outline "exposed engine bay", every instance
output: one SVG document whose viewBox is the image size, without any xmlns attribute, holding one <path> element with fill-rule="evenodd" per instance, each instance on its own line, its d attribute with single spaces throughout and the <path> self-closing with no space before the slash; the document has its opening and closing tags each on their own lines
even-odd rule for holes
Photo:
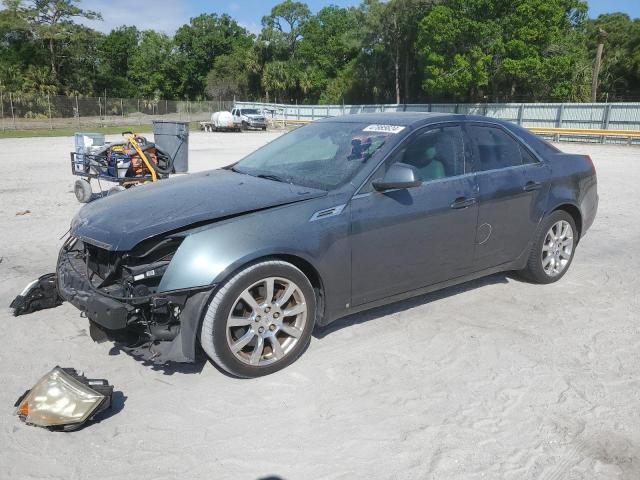
<svg viewBox="0 0 640 480">
<path fill-rule="evenodd" d="M 176 345 L 172 348 L 171 343 L 180 337 L 185 307 L 192 297 L 197 296 L 201 302 L 205 296 L 195 294 L 210 291 L 212 285 L 201 288 L 158 293 L 160 281 L 176 250 L 184 238 L 177 236 L 171 236 L 159 240 L 153 239 L 142 243 L 130 252 L 111 251 L 71 237 L 63 245 L 58 263 L 57 277 L 59 294 L 82 311 L 91 322 L 90 333 L 94 341 L 114 340 L 121 348 L 134 350 L 135 354 L 159 363 L 167 361 L 189 362 L 194 360 L 194 348 L 183 353 L 182 345 Z"/>
</svg>

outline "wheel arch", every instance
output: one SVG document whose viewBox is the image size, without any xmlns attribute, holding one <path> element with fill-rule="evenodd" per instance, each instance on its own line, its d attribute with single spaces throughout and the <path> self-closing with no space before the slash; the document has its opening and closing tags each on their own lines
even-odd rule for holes
<svg viewBox="0 0 640 480">
<path fill-rule="evenodd" d="M 583 226 L 582 214 L 579 208 L 575 205 L 571 203 L 562 203 L 551 210 L 550 213 L 557 211 L 564 211 L 568 213 L 573 219 L 577 229 L 578 238 L 577 241 L 581 238 L 582 232 L 582 224 Z"/>
<path fill-rule="evenodd" d="M 188 301 L 189 311 L 181 320 L 181 329 L 179 341 L 181 350 L 189 358 L 195 358 L 196 352 L 199 348 L 200 329 L 211 300 L 226 281 L 250 265 L 272 260 L 278 260 L 290 263 L 300 270 L 309 280 L 316 294 L 316 325 L 321 324 L 325 311 L 324 285 L 320 273 L 310 260 L 298 254 L 292 253 L 278 253 L 274 252 L 245 257 L 235 262 L 222 272 L 214 281 L 215 287 L 208 291 L 195 294 L 192 301 Z"/>
<path fill-rule="evenodd" d="M 325 304 L 325 291 L 323 278 L 319 271 L 310 259 L 296 252 L 277 251 L 271 252 L 260 252 L 237 260 L 230 265 L 213 281 L 216 285 L 215 291 L 227 280 L 235 275 L 248 266 L 258 263 L 271 260 L 279 260 L 287 262 L 293 265 L 300 270 L 309 280 L 316 294 L 316 323 L 321 322 L 324 316 Z"/>
</svg>

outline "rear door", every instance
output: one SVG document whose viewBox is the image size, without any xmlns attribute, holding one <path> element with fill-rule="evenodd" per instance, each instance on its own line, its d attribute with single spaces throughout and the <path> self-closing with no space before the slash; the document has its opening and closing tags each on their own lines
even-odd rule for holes
<svg viewBox="0 0 640 480">
<path fill-rule="evenodd" d="M 525 252 L 543 214 L 550 183 L 550 169 L 546 163 L 541 161 L 531 150 L 500 125 L 494 124 L 471 123 L 465 126 L 472 145 L 474 167 L 477 173 L 478 195 L 478 227 L 474 263 L 474 270 L 481 270 L 512 261 Z"/>
</svg>

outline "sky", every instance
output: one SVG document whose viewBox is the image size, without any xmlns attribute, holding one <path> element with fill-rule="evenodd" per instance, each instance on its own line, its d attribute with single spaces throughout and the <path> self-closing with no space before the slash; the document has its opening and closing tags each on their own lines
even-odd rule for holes
<svg viewBox="0 0 640 480">
<path fill-rule="evenodd" d="M 244 27 L 253 33 L 258 33 L 261 29 L 261 18 L 269 13 L 272 7 L 281 0 L 235 0 L 231 1 L 209 0 L 135 0 L 135 9 L 131 8 L 132 0 L 81 0 L 82 8 L 98 11 L 102 12 L 103 22 L 82 22 L 103 32 L 109 32 L 112 28 L 125 24 L 134 24 L 140 29 L 156 29 L 172 35 L 181 24 L 189 23 L 189 19 L 203 13 L 227 13 L 235 19 Z M 345 7 L 359 4 L 361 0 L 303 0 L 310 7 L 313 13 L 325 6 L 331 4 Z"/>
<path fill-rule="evenodd" d="M 273 5 L 277 4 L 280 0 L 234 0 L 230 1 L 210 0 L 133 0 L 136 8 L 131 8 L 132 0 L 82 0 L 81 4 L 83 8 L 100 11 L 104 19 L 100 22 L 86 22 L 89 26 L 105 32 L 123 24 L 135 25 L 140 29 L 153 29 L 173 34 L 178 27 L 189 22 L 189 19 L 202 13 L 227 13 L 233 17 L 244 27 L 255 34 L 261 30 L 261 18 L 269 13 Z M 622 11 L 633 17 L 640 17 L 640 0 L 589 0 L 590 16 L 595 17 L 602 13 Z M 307 0 L 306 2 L 314 13 L 324 6 L 331 4 L 342 6 L 358 5 L 361 0 Z"/>
</svg>

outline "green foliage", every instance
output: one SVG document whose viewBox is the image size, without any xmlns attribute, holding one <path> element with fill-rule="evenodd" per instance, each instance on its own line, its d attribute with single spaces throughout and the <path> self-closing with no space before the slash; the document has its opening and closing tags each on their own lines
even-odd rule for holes
<svg viewBox="0 0 640 480">
<path fill-rule="evenodd" d="M 139 44 L 129 57 L 129 72 L 132 80 L 136 85 L 140 96 L 148 98 L 158 99 L 165 98 L 166 93 L 176 89 L 176 82 L 178 78 L 178 70 L 173 52 L 174 45 L 170 36 L 151 30 L 141 32 Z"/>
<path fill-rule="evenodd" d="M 262 31 L 253 36 L 228 15 L 204 14 L 194 17 L 171 36 L 151 30 L 142 32 L 133 26 L 118 27 L 106 35 L 79 24 L 80 20 L 101 18 L 99 13 L 83 9 L 80 0 L 2 0 L 4 8 L 0 10 L 0 89 L 23 95 L 103 95 L 157 99 L 239 98 L 304 103 L 405 103 L 436 100 L 457 101 L 506 101 L 589 100 L 593 66 L 600 30 L 608 31 L 600 79 L 600 98 L 620 99 L 640 95 L 640 21 L 616 12 L 587 21 L 585 0 L 365 0 L 357 7 L 346 8 L 330 5 L 314 13 L 301 1 L 285 0 L 274 6 L 262 20 Z"/>
<path fill-rule="evenodd" d="M 33 0 L 23 8 L 19 7 L 20 15 L 28 24 L 35 37 L 46 44 L 48 60 L 51 68 L 50 72 L 55 81 L 59 74 L 61 51 L 66 43 L 78 40 L 77 33 L 83 30 L 73 23 L 74 19 L 80 18 L 87 19 L 100 19 L 101 15 L 95 11 L 84 10 L 77 6 L 78 0 Z"/>
<path fill-rule="evenodd" d="M 254 66 L 256 62 L 253 49 L 238 43 L 229 54 L 218 55 L 215 60 L 212 68 L 209 72 L 206 79 L 206 93 L 209 97 L 219 99 L 230 99 L 234 97 L 241 98 L 248 98 L 251 93 L 254 89 L 260 88 L 255 86 L 259 80 L 255 74 L 255 70 Z"/>
<path fill-rule="evenodd" d="M 184 25 L 178 29 L 173 39 L 177 51 L 176 60 L 179 67 L 180 83 L 178 87 L 181 94 L 191 98 L 197 98 L 202 96 L 207 82 L 207 75 L 213 66 L 217 57 L 221 55 L 229 55 L 237 46 L 248 48 L 252 45 L 247 31 L 238 25 L 236 21 L 227 15 L 204 14 L 191 19 L 189 25 Z"/>
<path fill-rule="evenodd" d="M 543 99 L 578 100 L 584 97 L 588 83 L 586 60 L 579 45 L 584 45 L 583 29 L 587 7 L 583 0 L 516 0 L 509 2 L 498 0 L 449 0 L 435 7 L 420 22 L 418 37 L 419 56 L 424 70 L 423 88 L 431 98 L 452 96 L 459 100 L 482 101 L 488 99 L 495 101 L 539 98 Z"/>
<path fill-rule="evenodd" d="M 132 97 L 138 95 L 138 90 L 131 74 L 131 57 L 137 49 L 141 37 L 140 33 L 135 26 L 122 26 L 113 30 L 103 38 L 98 51 L 98 62 L 96 84 L 97 92 L 109 91 L 110 95 L 118 97 Z"/>
<path fill-rule="evenodd" d="M 263 29 L 262 36 L 265 42 L 268 42 L 273 54 L 277 57 L 295 56 L 296 46 L 302 34 L 302 30 L 311 15 L 309 8 L 306 4 L 290 0 L 286 0 L 272 8 L 270 15 L 263 17 L 262 21 Z"/>
<path fill-rule="evenodd" d="M 48 76 L 46 67 L 40 67 L 46 73 L 38 72 L 40 66 L 46 63 L 46 57 L 43 49 L 35 40 L 18 1 L 4 1 L 4 9 L 0 11 L 0 84 L 4 89 L 16 92 L 20 91 L 24 82 L 31 82 L 35 79 L 44 79 Z M 40 83 L 36 81 L 35 85 L 40 89 Z M 50 86 L 46 80 L 43 86 Z"/>
<path fill-rule="evenodd" d="M 304 70 L 303 81 L 300 90 L 302 96 L 301 101 L 328 103 L 337 103 L 343 100 L 349 91 L 348 79 L 343 75 L 347 70 L 352 71 L 350 67 L 358 54 L 362 43 L 362 35 L 358 22 L 358 12 L 354 9 L 345 9 L 334 6 L 330 6 L 322 9 L 314 16 L 309 19 L 302 28 L 302 37 L 298 49 L 299 54 Z"/>
<path fill-rule="evenodd" d="M 600 96 L 604 99 L 608 98 L 612 100 L 621 99 L 626 99 L 630 96 L 636 99 L 640 92 L 640 19 L 630 19 L 628 15 L 621 13 L 614 13 L 599 16 L 597 19 L 587 22 L 587 46 L 590 58 L 594 58 L 597 47 L 599 34 L 601 30 L 608 34 L 605 41 L 603 59 L 600 78 Z"/>
</svg>

